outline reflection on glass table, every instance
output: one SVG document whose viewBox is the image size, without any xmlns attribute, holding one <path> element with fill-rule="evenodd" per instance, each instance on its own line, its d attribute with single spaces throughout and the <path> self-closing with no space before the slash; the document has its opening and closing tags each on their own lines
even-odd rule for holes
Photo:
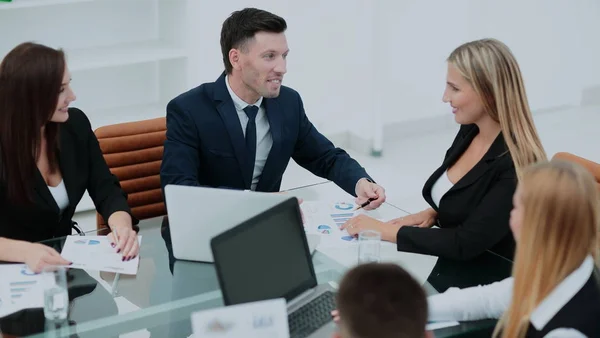
<svg viewBox="0 0 600 338">
<path fill-rule="evenodd" d="M 69 314 L 66 322 L 46 322 L 42 308 L 23 310 L 0 319 L 0 331 L 5 337 L 32 335 L 42 337 L 70 335 L 81 337 L 117 337 L 123 334 L 137 332 L 143 337 L 187 337 L 191 335 L 190 315 L 199 310 L 223 306 L 219 284 L 213 264 L 175 260 L 172 256 L 167 233 L 161 231 L 162 217 L 140 222 L 140 233 L 143 237 L 140 253 L 140 266 L 136 276 L 121 275 L 116 285 L 115 295 L 111 295 L 115 274 L 74 269 L 68 270 L 67 279 L 69 294 Z M 471 263 L 445 261 L 429 256 L 397 252 L 394 247 L 382 245 L 380 261 L 393 261 L 409 271 L 423 286 L 429 294 L 441 292 L 451 286 L 462 287 L 492 282 L 511 269 L 512 262 L 488 252 Z M 345 255 L 358 259 L 357 246 L 346 251 L 317 250 L 313 255 L 313 263 L 319 284 L 338 282 L 353 263 L 344 259 Z M 288 195 L 301 197 L 306 201 L 347 199 L 354 200 L 331 182 L 289 190 Z M 434 331 L 436 337 L 473 336 L 493 331 L 494 320 L 467 323 Z M 387 202 L 376 213 L 382 219 L 400 217 L 408 213 Z M 43 242 L 60 251 L 65 241 L 63 237 Z M 87 235 L 95 235 L 99 232 L 92 232 Z"/>
</svg>

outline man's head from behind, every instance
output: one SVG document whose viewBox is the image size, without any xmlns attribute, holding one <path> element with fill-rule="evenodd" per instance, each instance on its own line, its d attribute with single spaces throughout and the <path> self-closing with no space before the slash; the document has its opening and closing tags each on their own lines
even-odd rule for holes
<svg viewBox="0 0 600 338">
<path fill-rule="evenodd" d="M 413 338 L 426 336 L 427 308 L 427 302 L 425 294 L 420 285 L 402 268 L 393 264 L 380 264 L 372 263 L 360 265 L 349 271 L 344 277 L 340 285 L 337 295 L 337 305 L 340 317 L 338 338 Z"/>
<path fill-rule="evenodd" d="M 246 8 L 239 11 L 233 12 L 230 17 L 226 19 L 222 26 L 220 43 L 226 72 L 230 76 L 231 84 L 236 94 L 249 103 L 247 100 L 257 100 L 260 96 L 271 98 L 278 97 L 283 76 L 286 72 L 286 60 L 288 52 L 287 40 L 284 33 L 287 28 L 287 24 L 283 18 L 269 12 L 254 8 Z"/>
</svg>

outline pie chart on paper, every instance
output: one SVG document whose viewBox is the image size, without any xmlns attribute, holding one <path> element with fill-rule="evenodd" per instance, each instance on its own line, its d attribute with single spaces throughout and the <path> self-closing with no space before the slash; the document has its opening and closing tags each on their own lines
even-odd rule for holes
<svg viewBox="0 0 600 338">
<path fill-rule="evenodd" d="M 353 204 L 350 204 L 342 202 L 341 203 L 337 203 L 335 204 L 335 208 L 339 210 L 351 210 L 353 208 Z"/>
</svg>

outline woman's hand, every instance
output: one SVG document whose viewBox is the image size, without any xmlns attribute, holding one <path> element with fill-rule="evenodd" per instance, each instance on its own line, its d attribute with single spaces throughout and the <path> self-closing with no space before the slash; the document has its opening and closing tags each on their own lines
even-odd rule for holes
<svg viewBox="0 0 600 338">
<path fill-rule="evenodd" d="M 381 239 L 387 241 L 392 242 L 396 242 L 397 233 L 400 227 L 394 224 L 386 223 L 382 222 L 368 216 L 362 214 L 352 218 L 343 224 L 340 228 L 342 230 L 346 229 L 348 233 L 353 236 L 357 236 L 361 231 L 366 230 L 373 230 L 377 231 L 381 233 Z"/>
<path fill-rule="evenodd" d="M 398 226 L 399 228 L 403 226 L 417 226 L 423 228 L 428 228 L 432 227 L 435 223 L 437 218 L 437 213 L 434 209 L 430 208 L 417 213 L 392 220 L 386 223 Z"/>
<path fill-rule="evenodd" d="M 137 234 L 133 229 L 131 216 L 127 213 L 122 211 L 119 211 L 114 213 L 109 217 L 108 224 L 111 229 L 111 232 L 108 236 L 112 246 L 117 250 L 117 253 L 122 253 L 124 262 L 136 257 L 139 253 L 139 246 Z"/>
<path fill-rule="evenodd" d="M 339 312 L 337 309 L 331 312 L 331 316 L 332 316 L 334 322 L 337 323 L 338 323 L 340 319 Z"/>
<path fill-rule="evenodd" d="M 73 264 L 66 260 L 54 249 L 45 245 L 37 243 L 23 243 L 24 263 L 35 273 L 39 273 L 47 266 L 60 266 Z"/>
</svg>

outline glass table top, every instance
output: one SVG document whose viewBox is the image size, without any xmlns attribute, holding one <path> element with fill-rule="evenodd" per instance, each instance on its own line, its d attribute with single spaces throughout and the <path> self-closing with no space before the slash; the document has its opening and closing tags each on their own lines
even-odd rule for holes
<svg viewBox="0 0 600 338">
<path fill-rule="evenodd" d="M 42 309 L 26 309 L 0 319 L 0 331 L 3 337 L 22 336 L 49 337 L 116 337 L 127 334 L 127 337 L 188 337 L 192 334 L 190 316 L 196 311 L 223 306 L 214 264 L 177 260 L 172 257 L 168 232 L 161 231 L 162 217 L 140 221 L 140 234 L 142 238 L 139 269 L 136 276 L 120 275 L 115 282 L 115 274 L 111 273 L 70 269 L 68 275 L 70 307 L 68 320 L 63 322 L 45 321 Z M 496 281 L 509 276 L 512 262 L 489 252 L 469 263 L 432 259 L 433 269 L 429 268 L 423 278 L 423 286 L 428 294 L 442 292 L 450 286 L 464 287 Z M 313 255 L 313 262 L 319 284 L 339 282 L 349 267 L 317 250 Z M 452 327 L 434 331 L 436 337 L 468 336 L 474 334 L 493 331 L 494 320 L 465 323 Z M 336 191 L 337 187 L 332 182 L 289 190 L 289 194 L 301 197 L 305 200 L 315 200 L 323 197 L 323 191 Z M 409 253 L 401 264 L 411 272 L 420 267 L 408 265 L 419 265 L 423 255 L 414 255 L 414 264 Z M 407 213 L 387 202 L 380 209 L 381 214 L 402 215 Z M 60 251 L 66 238 L 56 238 L 42 242 Z M 97 235 L 98 231 L 91 231 L 86 235 Z"/>
</svg>

